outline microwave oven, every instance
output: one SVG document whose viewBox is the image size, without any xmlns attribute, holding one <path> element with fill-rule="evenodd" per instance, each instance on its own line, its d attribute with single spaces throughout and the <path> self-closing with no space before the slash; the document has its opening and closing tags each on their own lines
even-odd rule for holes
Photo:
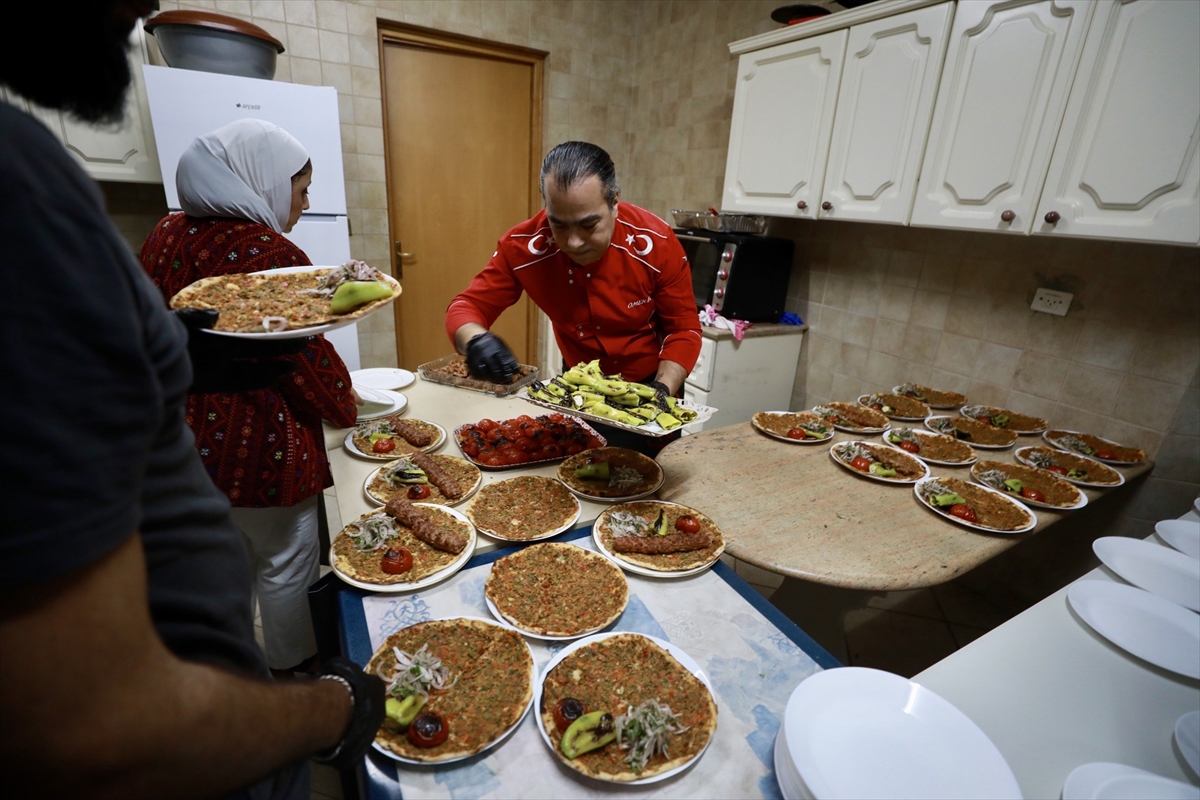
<svg viewBox="0 0 1200 800">
<path fill-rule="evenodd" d="M 690 263 L 695 301 L 699 309 L 708 303 L 726 318 L 757 322 L 778 322 L 783 314 L 794 255 L 794 242 L 790 239 L 743 234 L 723 233 L 677 228 L 675 232 Z"/>
</svg>

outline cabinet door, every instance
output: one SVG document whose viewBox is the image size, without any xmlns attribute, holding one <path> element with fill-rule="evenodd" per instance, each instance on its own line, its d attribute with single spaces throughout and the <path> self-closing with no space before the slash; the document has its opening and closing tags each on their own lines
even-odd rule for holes
<svg viewBox="0 0 1200 800">
<path fill-rule="evenodd" d="M 1034 233 L 1139 239 L 1191 243 L 1200 241 L 1200 160 L 1196 151 L 1200 134 L 1200 3 L 1177 0 L 1136 0 L 1136 2 L 1105 2 L 1096 9 L 1034 224 Z"/>
<path fill-rule="evenodd" d="M 953 4 L 947 3 L 854 26 L 850 30 L 819 217 L 906 224 L 910 215 L 944 53 Z"/>
<path fill-rule="evenodd" d="M 1031 224 L 1080 54 L 1088 21 L 1094 6 L 1092 0 L 1036 0 L 1029 2 L 960 2 L 957 7 L 911 220 L 914 225 L 1028 233 Z"/>
<path fill-rule="evenodd" d="M 815 218 L 824 176 L 847 31 L 841 30 L 741 55 L 739 63 L 722 206 L 723 210 Z"/>
<path fill-rule="evenodd" d="M 145 60 L 144 35 L 140 22 L 131 35 L 129 62 L 132 78 L 125 109 L 125 119 L 117 126 L 96 126 L 76 120 L 68 115 L 58 114 L 57 124 L 50 126 L 67 149 L 95 180 L 161 183 L 162 179 L 154 144 L 142 69 Z"/>
</svg>

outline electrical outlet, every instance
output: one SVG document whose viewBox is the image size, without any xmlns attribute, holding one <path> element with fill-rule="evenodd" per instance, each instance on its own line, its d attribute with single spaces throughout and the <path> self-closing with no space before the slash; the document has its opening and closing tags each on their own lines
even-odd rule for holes
<svg viewBox="0 0 1200 800">
<path fill-rule="evenodd" d="M 1032 310 L 1059 316 L 1066 316 L 1074 294 L 1043 288 L 1039 288 L 1036 293 L 1031 306 Z"/>
</svg>

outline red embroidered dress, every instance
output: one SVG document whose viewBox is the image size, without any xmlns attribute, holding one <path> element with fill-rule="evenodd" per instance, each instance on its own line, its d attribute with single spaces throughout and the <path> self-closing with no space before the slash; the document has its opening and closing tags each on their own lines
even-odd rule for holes
<svg viewBox="0 0 1200 800">
<path fill-rule="evenodd" d="M 234 507 L 291 507 L 332 484 L 321 426 L 323 418 L 342 428 L 355 424 L 356 414 L 349 375 L 341 359 L 321 335 L 310 338 L 306 350 L 292 358 L 298 364 L 296 372 L 283 378 L 274 389 L 232 394 L 188 395 L 186 422 L 192 428 L 204 464 L 217 487 L 226 493 Z M 166 298 L 203 277 L 311 264 L 306 255 L 282 235 L 262 225 L 248 221 L 216 218 L 196 219 L 177 212 L 160 221 L 143 245 L 140 255 L 141 263 Z"/>
</svg>

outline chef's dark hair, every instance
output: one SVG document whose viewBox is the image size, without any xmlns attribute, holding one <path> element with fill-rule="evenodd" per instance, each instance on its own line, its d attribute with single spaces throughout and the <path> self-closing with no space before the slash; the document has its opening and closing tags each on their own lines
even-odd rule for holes
<svg viewBox="0 0 1200 800">
<path fill-rule="evenodd" d="M 604 198 L 610 208 L 616 205 L 619 189 L 614 162 L 608 153 L 596 145 L 587 142 L 569 141 L 556 146 L 548 153 L 543 162 L 540 175 L 540 191 L 544 201 L 547 176 L 551 176 L 558 189 L 565 190 L 592 176 L 597 176 L 601 182 Z"/>
</svg>

